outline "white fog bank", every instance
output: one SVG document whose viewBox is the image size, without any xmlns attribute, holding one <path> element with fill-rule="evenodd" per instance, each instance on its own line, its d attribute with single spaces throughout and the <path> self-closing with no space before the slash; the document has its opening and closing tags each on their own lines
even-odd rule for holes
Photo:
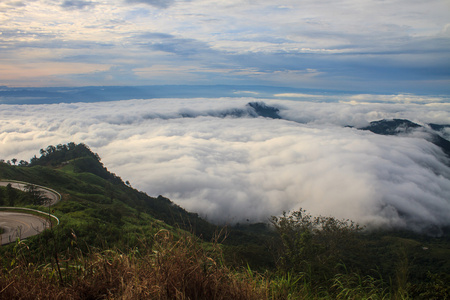
<svg viewBox="0 0 450 300">
<path fill-rule="evenodd" d="M 112 102 L 41 105 L 0 105 L 0 158 L 7 160 L 14 158 L 28 160 L 34 155 L 39 155 L 40 148 L 67 142 L 85 143 L 99 155 L 107 168 L 132 184 L 132 186 L 153 196 L 163 195 L 190 211 L 197 212 L 212 222 L 225 223 L 265 221 L 272 215 L 302 207 L 311 213 L 351 219 L 365 225 L 408 228 L 417 230 L 450 225 L 450 171 L 448 159 L 440 149 L 418 135 L 404 136 L 384 136 L 344 126 L 364 127 L 371 121 L 389 118 L 404 118 L 420 124 L 432 123 L 450 124 L 450 105 L 446 103 L 414 104 L 325 103 L 265 100 L 265 104 L 279 107 L 282 119 L 254 118 L 246 115 L 239 117 L 222 117 L 224 112 L 245 108 L 246 103 L 257 100 L 249 98 L 237 99 L 169 99 L 133 100 Z"/>
</svg>

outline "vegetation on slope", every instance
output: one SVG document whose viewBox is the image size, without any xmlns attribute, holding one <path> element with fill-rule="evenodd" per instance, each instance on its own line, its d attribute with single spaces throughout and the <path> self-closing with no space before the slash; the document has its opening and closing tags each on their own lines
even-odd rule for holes
<svg viewBox="0 0 450 300">
<path fill-rule="evenodd" d="M 0 247 L 0 298 L 19 299 L 52 298 L 93 299 L 300 299 L 308 298 L 365 299 L 444 299 L 450 295 L 447 283 L 450 279 L 450 241 L 448 236 L 437 238 L 416 235 L 408 232 L 366 232 L 355 223 L 322 216 L 314 217 L 302 210 L 272 218 L 271 224 L 236 225 L 232 228 L 220 228 L 183 209 L 162 196 L 152 197 L 134 189 L 104 167 L 99 157 L 83 144 L 71 143 L 41 150 L 41 156 L 19 166 L 0 162 L 0 178 L 23 181 L 50 187 L 61 193 L 62 201 L 51 207 L 52 213 L 60 218 L 61 224 L 27 240 Z M 2 187 L 0 191 L 0 205 L 11 204 L 46 209 L 28 193 Z"/>
<path fill-rule="evenodd" d="M 53 208 L 56 215 L 64 219 L 69 214 L 85 223 L 90 221 L 99 223 L 121 225 L 130 222 L 140 225 L 142 220 L 151 216 L 155 223 L 158 219 L 166 224 L 190 230 L 199 235 L 204 234 L 208 240 L 212 237 L 215 227 L 196 215 L 188 212 L 164 197 L 151 197 L 144 193 L 136 190 L 123 182 L 121 178 L 110 172 L 103 166 L 98 155 L 94 153 L 84 144 L 70 143 L 66 145 L 51 146 L 41 150 L 41 158 L 34 157 L 26 167 L 14 167 L 4 163 L 0 165 L 0 179 L 13 179 L 49 187 L 61 193 L 63 201 Z M 102 239 L 109 239 L 102 235 Z"/>
</svg>

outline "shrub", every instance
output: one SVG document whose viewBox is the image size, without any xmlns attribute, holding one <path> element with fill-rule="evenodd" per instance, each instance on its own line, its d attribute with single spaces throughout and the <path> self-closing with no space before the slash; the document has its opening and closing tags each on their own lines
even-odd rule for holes
<svg viewBox="0 0 450 300">
<path fill-rule="evenodd" d="M 285 273 L 291 272 L 300 273 L 307 277 L 314 284 L 326 282 L 339 272 L 339 268 L 347 263 L 351 265 L 351 257 L 356 254 L 359 249 L 358 244 L 357 233 L 363 229 L 360 226 L 349 220 L 339 220 L 333 217 L 322 217 L 324 216 L 313 217 L 301 209 L 288 214 L 286 212 L 280 217 L 272 217 L 271 222 L 275 229 L 278 235 L 276 245 L 279 245 L 277 262 L 279 270 Z"/>
</svg>

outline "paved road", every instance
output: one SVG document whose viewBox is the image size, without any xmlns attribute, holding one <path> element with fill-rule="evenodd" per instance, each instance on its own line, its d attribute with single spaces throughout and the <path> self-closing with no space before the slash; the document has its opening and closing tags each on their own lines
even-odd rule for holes
<svg viewBox="0 0 450 300">
<path fill-rule="evenodd" d="M 0 211 L 0 227 L 5 231 L 0 237 L 0 246 L 14 241 L 18 238 L 23 239 L 38 234 L 50 226 L 49 221 L 42 217 L 30 214 L 16 212 Z M 57 192 L 41 187 L 37 187 L 37 190 L 41 191 L 46 198 L 50 199 L 49 205 L 53 205 L 60 201 L 61 197 Z M 0 186 L 6 186 L 10 183 L 13 188 L 18 189 L 23 191 L 27 191 L 28 183 L 22 183 L 6 181 L 0 181 Z"/>
<path fill-rule="evenodd" d="M 59 200 L 60 202 L 60 195 L 57 193 L 45 188 L 37 186 L 37 190 L 42 192 L 44 196 L 51 200 L 50 201 L 49 206 L 56 204 Z M 6 186 L 10 183 L 13 188 L 18 189 L 23 191 L 27 191 L 27 186 L 32 184 L 24 183 L 22 183 L 6 181 L 0 181 L 0 186 Z"/>
<path fill-rule="evenodd" d="M 0 237 L 0 245 L 6 244 L 14 241 L 18 238 L 22 239 L 38 234 L 50 226 L 49 221 L 41 217 L 35 215 L 16 212 L 0 211 L 0 227 L 5 231 Z"/>
</svg>

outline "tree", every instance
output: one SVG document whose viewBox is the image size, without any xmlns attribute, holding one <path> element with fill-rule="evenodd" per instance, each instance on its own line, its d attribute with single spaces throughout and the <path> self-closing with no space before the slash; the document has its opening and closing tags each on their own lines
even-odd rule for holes
<svg viewBox="0 0 450 300">
<path fill-rule="evenodd" d="M 27 166 L 29 163 L 28 162 L 24 160 L 20 160 L 19 165 L 20 166 Z"/>
<path fill-rule="evenodd" d="M 30 197 L 33 205 L 45 205 L 49 203 L 50 199 L 45 196 L 45 192 L 41 189 L 39 189 L 36 185 L 30 184 L 25 186 L 26 191 Z"/>
<path fill-rule="evenodd" d="M 77 145 L 73 142 L 69 142 L 67 145 L 68 150 L 73 150 L 76 146 Z"/>
<path fill-rule="evenodd" d="M 55 152 L 56 151 L 56 147 L 52 145 L 49 145 L 46 149 L 47 154 L 50 154 Z"/>
<path fill-rule="evenodd" d="M 277 257 L 278 266 L 281 271 L 288 272 L 303 273 L 308 275 L 312 281 L 320 281 L 329 279 L 337 272 L 340 264 L 351 263 L 352 256 L 358 249 L 357 233 L 363 229 L 360 226 L 349 220 L 339 220 L 333 217 L 326 217 L 322 216 L 314 217 L 301 209 L 290 213 L 284 212 L 281 217 L 272 217 L 271 222 L 278 236 L 277 239 L 278 250 Z"/>
<path fill-rule="evenodd" d="M 115 197 L 115 193 L 113 187 L 113 185 L 109 182 L 107 182 L 105 186 L 106 195 L 105 196 L 109 197 L 110 201 L 109 203 L 113 203 L 113 201 Z"/>
<path fill-rule="evenodd" d="M 0 188 L 0 206 L 3 206 L 4 204 L 4 196 L 3 189 Z"/>
<path fill-rule="evenodd" d="M 11 162 L 15 165 L 16 165 L 17 160 L 18 159 L 14 158 L 10 160 L 12 161 Z"/>
<path fill-rule="evenodd" d="M 17 193 L 15 189 L 12 187 L 11 183 L 9 183 L 6 188 L 7 188 L 7 195 L 9 206 L 13 206 L 15 205 L 15 201 L 17 197 Z"/>
<path fill-rule="evenodd" d="M 30 164 L 33 164 L 37 162 L 38 160 L 37 156 L 35 154 L 30 160 Z"/>
</svg>

